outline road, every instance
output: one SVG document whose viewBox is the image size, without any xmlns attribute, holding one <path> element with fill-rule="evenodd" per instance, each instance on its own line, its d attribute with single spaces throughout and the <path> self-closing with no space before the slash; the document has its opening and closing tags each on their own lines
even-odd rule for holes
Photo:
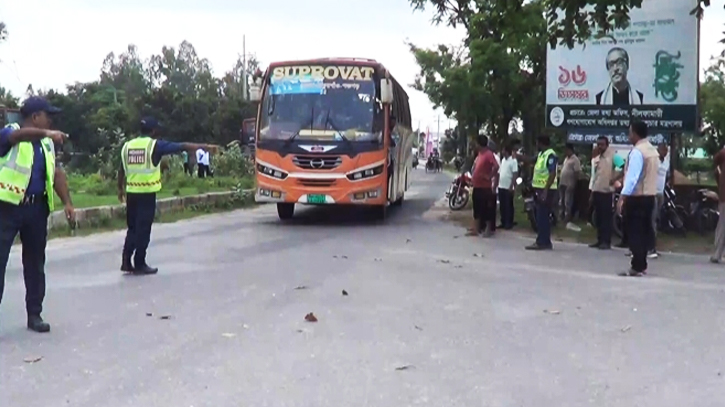
<svg viewBox="0 0 725 407">
<path fill-rule="evenodd" d="M 149 262 L 161 268 L 156 276 L 128 277 L 118 271 L 122 232 L 50 241 L 47 256 L 48 292 L 44 316 L 53 326 L 49 335 L 26 331 L 19 251 L 13 251 L 0 318 L 0 407 L 82 406 L 86 407 L 367 406 L 533 406 L 542 407 L 723 406 L 725 392 L 725 270 L 707 264 L 706 258 L 670 255 L 652 262 L 651 276 L 639 279 L 612 276 L 628 263 L 622 251 L 600 252 L 578 245 L 559 243 L 553 252 L 533 253 L 521 250 L 529 240 L 503 232 L 494 239 L 463 238 L 461 227 L 438 220 L 444 211 L 434 206 L 451 178 L 417 171 L 404 206 L 392 212 L 386 224 L 371 221 L 358 212 L 307 210 L 291 224 L 280 224 L 272 206 L 155 226 Z M 303 320 L 310 311 L 320 320 L 314 324 Z"/>
</svg>

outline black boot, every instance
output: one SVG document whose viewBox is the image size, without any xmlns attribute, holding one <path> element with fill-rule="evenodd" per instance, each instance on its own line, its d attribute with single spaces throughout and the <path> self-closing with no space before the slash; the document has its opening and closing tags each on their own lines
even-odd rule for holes
<svg viewBox="0 0 725 407">
<path fill-rule="evenodd" d="M 124 253 L 122 257 L 122 263 L 120 269 L 121 271 L 129 273 L 134 272 L 134 268 L 132 263 L 131 260 L 131 256 Z"/>
<path fill-rule="evenodd" d="M 41 333 L 50 332 L 50 325 L 43 320 L 40 315 L 29 315 L 28 318 L 27 326 L 30 330 Z"/>
<path fill-rule="evenodd" d="M 155 274 L 158 272 L 158 268 L 154 268 L 149 266 L 145 264 L 144 264 L 140 266 L 137 265 L 132 273 L 138 275 L 148 275 Z"/>
</svg>

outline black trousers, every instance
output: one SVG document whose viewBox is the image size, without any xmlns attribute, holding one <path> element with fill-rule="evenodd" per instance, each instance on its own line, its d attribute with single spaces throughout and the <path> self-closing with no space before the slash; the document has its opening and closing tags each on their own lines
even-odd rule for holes
<svg viewBox="0 0 725 407">
<path fill-rule="evenodd" d="M 38 196 L 37 200 L 31 204 L 14 205 L 0 201 L 0 302 L 1 302 L 4 289 L 5 274 L 11 248 L 15 239 L 19 234 L 22 246 L 22 257 L 23 273 L 26 290 L 26 308 L 28 315 L 40 315 L 42 311 L 42 306 L 46 290 L 46 281 L 44 269 L 45 263 L 45 252 L 47 240 L 47 225 L 49 212 L 45 196 Z"/>
<path fill-rule="evenodd" d="M 129 261 L 133 255 L 134 267 L 140 267 L 146 265 L 146 259 L 147 249 L 150 241 L 152 225 L 154 220 L 156 208 L 156 193 L 128 193 L 126 199 L 127 203 L 126 208 L 127 230 L 123 251 L 124 260 Z"/>
<path fill-rule="evenodd" d="M 482 231 L 488 227 L 490 231 L 495 231 L 496 211 L 496 196 L 492 188 L 473 188 L 472 197 L 474 219 L 479 222 L 479 226 Z"/>
<path fill-rule="evenodd" d="M 183 165 L 185 174 L 192 175 L 192 168 L 190 163 L 184 163 Z"/>
<path fill-rule="evenodd" d="M 514 192 L 508 189 L 504 188 L 498 188 L 499 209 L 500 213 L 501 224 L 504 229 L 509 229 L 513 228 L 514 222 Z"/>
<path fill-rule="evenodd" d="M 631 266 L 632 270 L 642 272 L 647 271 L 647 253 L 654 238 L 654 231 L 652 227 L 652 213 L 655 203 L 655 196 L 628 196 L 625 202 L 626 210 L 625 214 L 626 218 L 625 224 L 629 232 L 628 236 L 630 249 L 632 253 Z"/>
<path fill-rule="evenodd" d="M 208 165 L 202 164 L 197 164 L 198 169 L 197 173 L 199 178 L 204 178 L 208 176 L 210 176 L 210 170 Z"/>
<path fill-rule="evenodd" d="M 595 213 L 595 226 L 597 229 L 597 243 L 602 244 L 611 245 L 611 240 L 613 225 L 613 193 L 593 192 L 593 202 Z"/>
</svg>

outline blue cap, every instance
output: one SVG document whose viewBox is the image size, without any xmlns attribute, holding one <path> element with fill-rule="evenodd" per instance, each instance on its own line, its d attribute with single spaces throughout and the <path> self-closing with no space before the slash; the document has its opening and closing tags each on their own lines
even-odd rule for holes
<svg viewBox="0 0 725 407">
<path fill-rule="evenodd" d="M 143 130 L 153 130 L 157 128 L 161 127 L 161 123 L 154 118 L 150 116 L 145 116 L 147 117 L 142 118 L 140 123 Z"/>
<path fill-rule="evenodd" d="M 27 117 L 33 114 L 41 112 L 45 112 L 49 114 L 56 114 L 61 112 L 61 109 L 51 105 L 45 98 L 37 96 L 33 96 L 26 99 L 23 103 L 20 109 L 21 116 Z"/>
</svg>

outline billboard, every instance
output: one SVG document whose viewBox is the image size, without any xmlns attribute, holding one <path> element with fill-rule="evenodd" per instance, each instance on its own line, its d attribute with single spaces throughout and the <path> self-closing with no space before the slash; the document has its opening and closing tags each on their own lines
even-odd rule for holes
<svg viewBox="0 0 725 407">
<path fill-rule="evenodd" d="M 628 130 L 618 131 L 590 131 L 585 129 L 581 131 L 572 130 L 567 133 L 567 142 L 574 144 L 595 144 L 597 139 L 602 136 L 607 137 L 609 140 L 610 144 L 618 144 L 631 145 L 631 144 L 628 138 Z M 650 132 L 648 139 L 654 145 L 658 145 L 664 143 L 669 145 L 670 139 L 670 134 L 663 132 Z"/>
<path fill-rule="evenodd" d="M 616 30 L 601 38 L 593 38 L 571 49 L 561 45 L 547 51 L 546 104 L 547 127 L 559 129 L 589 129 L 622 130 L 628 127 L 631 119 L 645 121 L 652 130 L 667 132 L 695 131 L 698 127 L 697 110 L 698 69 L 698 19 L 689 12 L 696 6 L 697 0 L 643 0 L 641 8 L 630 10 L 630 26 L 623 30 Z"/>
</svg>

